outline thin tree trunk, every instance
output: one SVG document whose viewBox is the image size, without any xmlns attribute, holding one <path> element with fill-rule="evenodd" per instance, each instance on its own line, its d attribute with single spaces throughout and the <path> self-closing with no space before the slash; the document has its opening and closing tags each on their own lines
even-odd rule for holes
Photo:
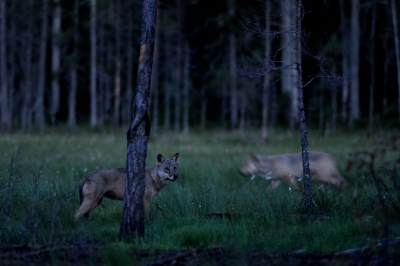
<svg viewBox="0 0 400 266">
<path fill-rule="evenodd" d="M 383 72 L 384 70 L 383 87 L 383 98 L 382 100 L 383 112 L 384 116 L 386 114 L 388 110 L 387 105 L 387 93 L 388 75 L 388 70 L 391 62 L 392 52 L 390 51 L 389 50 L 386 42 L 384 42 L 384 49 L 386 52 L 386 56 L 384 61 Z"/>
<path fill-rule="evenodd" d="M 375 52 L 375 36 L 376 14 L 376 1 L 374 0 L 373 2 L 372 11 L 371 32 L 369 45 L 370 51 L 370 78 L 369 99 L 369 108 L 368 125 L 369 131 L 372 131 L 373 127 L 373 122 L 374 102 L 374 98 L 375 70 L 375 58 L 374 60 Z"/>
<path fill-rule="evenodd" d="M 117 126 L 119 125 L 120 111 L 120 105 L 121 83 L 121 58 L 120 54 L 121 40 L 121 32 L 120 28 L 121 28 L 120 22 L 121 10 L 121 2 L 119 1 L 115 1 L 116 9 L 116 15 L 114 18 L 116 22 L 115 29 L 115 51 L 116 55 L 115 62 L 114 95 L 114 115 L 113 117 L 114 125 Z"/>
<path fill-rule="evenodd" d="M 59 0 L 54 0 L 55 7 L 53 16 L 52 31 L 52 80 L 51 84 L 52 90 L 52 96 L 50 117 L 51 119 L 51 125 L 55 127 L 56 121 L 56 115 L 59 109 L 60 97 L 59 75 L 60 69 L 60 39 L 59 35 L 61 30 L 61 15 L 62 17 L 60 2 Z"/>
<path fill-rule="evenodd" d="M 183 134 L 188 135 L 189 131 L 189 109 L 190 103 L 189 105 L 190 98 L 189 100 L 190 80 L 189 74 L 190 58 L 190 50 L 189 43 L 190 42 L 186 41 L 184 47 L 184 57 L 183 78 L 183 89 L 182 93 L 183 106 Z"/>
<path fill-rule="evenodd" d="M 1 111 L 1 117 L 0 128 L 2 129 L 9 130 L 11 127 L 11 114 L 10 105 L 8 101 L 9 97 L 8 81 L 7 62 L 7 9 L 6 0 L 0 0 L 0 77 L 1 95 L 0 99 Z"/>
<path fill-rule="evenodd" d="M 324 129 L 324 98 L 323 85 L 323 81 L 321 78 L 319 81 L 319 91 L 318 89 L 319 95 L 318 93 L 319 97 L 319 118 L 318 125 L 321 135 Z"/>
<path fill-rule="evenodd" d="M 330 93 L 331 91 L 331 106 L 330 123 L 331 121 L 330 129 L 331 133 L 335 133 L 336 131 L 337 110 L 337 89 L 335 86 L 331 86 Z"/>
<path fill-rule="evenodd" d="M 97 59 L 96 54 L 97 54 L 96 35 L 96 0 L 90 0 L 91 15 L 90 26 L 90 36 L 91 46 L 90 63 L 91 67 L 90 84 L 90 123 L 91 127 L 97 127 L 97 95 L 96 88 L 97 72 L 97 68 L 96 63 Z"/>
<path fill-rule="evenodd" d="M 297 36 L 296 43 L 297 49 L 296 53 L 297 59 L 297 68 L 298 76 L 297 80 L 298 92 L 298 111 L 300 123 L 301 142 L 302 154 L 303 165 L 304 185 L 304 194 L 305 208 L 308 214 L 312 214 L 314 210 L 312 198 L 312 191 L 310 170 L 308 150 L 307 130 L 306 123 L 303 95 L 302 69 L 301 48 L 301 25 L 302 21 L 303 11 L 302 1 L 298 0 L 297 5 Z"/>
<path fill-rule="evenodd" d="M 350 97 L 350 102 L 349 125 L 349 129 L 352 130 L 354 126 L 354 119 L 358 119 L 360 117 L 359 94 L 359 66 L 360 30 L 359 22 L 360 4 L 359 0 L 351 0 L 351 22 L 350 31 L 351 29 L 350 40 L 351 44 L 350 49 L 350 67 L 351 79 L 349 95 Z"/>
<path fill-rule="evenodd" d="M 392 19 L 394 30 L 395 50 L 396 57 L 397 75 L 398 90 L 399 94 L 398 97 L 399 119 L 400 121 L 400 46 L 398 29 L 397 20 L 397 12 L 395 2 L 395 0 L 392 0 L 391 3 Z"/>
<path fill-rule="evenodd" d="M 242 133 L 244 133 L 245 127 L 245 120 L 246 108 L 246 104 L 247 98 L 243 91 L 243 90 L 239 93 L 240 97 L 240 103 L 239 110 L 240 114 L 239 125 L 239 131 Z"/>
<path fill-rule="evenodd" d="M 295 23 L 296 19 L 295 16 L 296 12 L 294 12 L 294 0 L 284 0 L 280 1 L 281 17 L 282 21 L 281 22 L 280 28 L 282 32 L 287 32 L 281 37 L 282 57 L 282 64 L 287 66 L 293 64 L 296 60 L 296 54 L 293 34 L 291 29 Z M 298 101 L 297 98 L 297 82 L 296 77 L 297 75 L 296 70 L 291 67 L 290 69 L 282 70 L 281 73 L 281 84 L 282 90 L 289 100 L 289 107 L 286 115 L 289 121 L 289 127 L 291 131 L 294 130 L 295 125 L 298 120 L 296 113 Z"/>
<path fill-rule="evenodd" d="M 166 48 L 166 56 L 171 60 L 165 60 L 167 61 L 165 65 L 167 75 L 166 79 L 167 79 L 165 84 L 164 87 L 165 92 L 164 97 L 164 130 L 169 130 L 171 125 L 171 104 L 172 82 L 172 75 L 170 69 L 172 69 L 173 65 L 171 64 L 173 56 L 173 51 L 171 41 L 172 40 L 171 36 L 167 36 L 167 40 L 165 44 Z"/>
<path fill-rule="evenodd" d="M 136 92 L 136 94 L 131 111 L 132 121 L 127 133 L 127 164 L 126 162 L 127 175 L 125 183 L 125 189 L 122 218 L 121 222 L 120 235 L 120 240 L 133 241 L 138 237 L 144 239 L 144 206 L 143 202 L 145 187 L 145 166 L 150 129 L 150 122 L 148 114 L 150 91 L 154 47 L 156 26 L 156 11 L 157 9 L 156 0 L 144 0 L 143 2 L 141 43 Z"/>
<path fill-rule="evenodd" d="M 220 118 L 222 126 L 225 128 L 227 128 L 230 124 L 227 123 L 229 111 L 230 104 L 230 100 L 231 98 L 228 90 L 228 86 L 225 80 L 221 86 L 223 88 L 221 89 L 222 91 L 221 116 Z"/>
<path fill-rule="evenodd" d="M 25 52 L 24 64 L 25 68 L 24 67 L 23 96 L 23 104 L 21 118 L 21 126 L 23 130 L 30 130 L 32 127 L 32 72 L 31 74 L 32 68 L 32 48 L 33 44 L 32 27 L 32 17 L 34 14 L 33 9 L 33 5 L 32 0 L 28 2 L 29 15 L 28 16 L 27 26 L 25 32 L 26 36 L 24 48 Z"/>
<path fill-rule="evenodd" d="M 232 129 L 237 127 L 238 123 L 238 98 L 237 77 L 236 68 L 237 64 L 236 53 L 236 38 L 232 24 L 229 30 L 229 62 L 230 84 L 230 125 Z M 235 15 L 235 9 L 233 0 L 228 0 L 228 14 L 232 19 Z"/>
<path fill-rule="evenodd" d="M 152 109 L 151 115 L 152 119 L 152 128 L 153 132 L 158 132 L 159 116 L 159 93 L 158 84 L 159 72 L 160 40 L 160 18 L 159 20 L 160 14 L 159 7 L 159 1 L 157 4 L 157 19 L 155 43 L 153 67 L 151 87 L 152 97 L 152 103 L 151 101 Z"/>
<path fill-rule="evenodd" d="M 201 100 L 200 119 L 200 128 L 204 130 L 206 125 L 206 120 L 207 106 L 208 104 L 206 96 L 206 88 L 204 85 L 201 89 L 200 93 L 201 93 Z M 225 115 L 225 111 L 224 106 L 225 106 L 225 102 L 223 99 L 222 106 L 222 110 L 221 112 L 223 116 Z M 222 118 L 224 122 L 226 120 L 223 118 Z M 223 87 L 224 89 L 224 86 Z"/>
<path fill-rule="evenodd" d="M 181 101 L 181 97 L 182 71 L 181 67 L 182 63 L 182 10 L 182 0 L 176 0 L 177 8 L 176 7 L 177 27 L 178 31 L 177 32 L 176 56 L 175 81 L 174 100 L 175 98 L 174 105 L 174 127 L 175 133 L 178 133 L 180 129 L 180 123 Z"/>
<path fill-rule="evenodd" d="M 344 5 L 344 0 L 339 0 L 340 10 L 341 23 L 340 27 L 342 36 L 343 58 L 342 65 L 342 75 L 346 78 L 350 77 L 349 70 L 349 62 L 348 58 L 349 58 L 348 46 L 350 36 L 349 36 L 347 23 L 346 22 L 345 10 Z M 341 118 L 343 122 L 348 121 L 349 97 L 349 82 L 345 81 L 342 86 L 341 103 L 342 106 L 341 111 Z"/>
<path fill-rule="evenodd" d="M 268 133 L 268 117 L 269 97 L 270 77 L 269 73 L 268 73 L 264 75 L 263 85 L 262 100 L 262 131 L 261 133 L 262 143 L 265 144 L 267 139 Z M 265 24 L 266 22 L 265 32 L 270 32 L 271 28 L 271 22 L 270 13 L 271 7 L 270 0 L 266 0 L 266 5 Z M 267 65 L 267 69 L 268 68 L 269 60 L 271 56 L 271 45 L 268 34 L 267 36 L 266 34 L 265 47 L 265 61 Z"/>
<path fill-rule="evenodd" d="M 42 22 L 41 26 L 40 49 L 39 69 L 38 82 L 38 87 L 35 104 L 33 110 L 35 114 L 34 119 L 35 117 L 35 125 L 41 130 L 43 130 L 45 125 L 44 100 L 45 87 L 46 79 L 46 66 L 47 50 L 48 28 L 48 0 L 43 0 L 43 4 L 41 18 Z"/>
<path fill-rule="evenodd" d="M 78 34 L 79 12 L 79 0 L 74 0 L 74 7 L 73 20 L 72 18 L 73 24 L 73 44 L 72 60 L 70 68 L 70 87 L 68 99 L 68 125 L 71 129 L 76 127 L 76 103 L 77 81 L 77 71 L 76 64 L 77 56 Z"/>
</svg>

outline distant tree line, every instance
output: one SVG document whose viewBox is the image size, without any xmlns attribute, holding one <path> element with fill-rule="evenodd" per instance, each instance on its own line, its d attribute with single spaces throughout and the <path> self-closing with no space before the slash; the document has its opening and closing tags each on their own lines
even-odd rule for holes
<svg viewBox="0 0 400 266">
<path fill-rule="evenodd" d="M 171 1 L 159 0 L 150 107 L 152 130 L 171 130 L 188 133 L 191 127 L 202 128 L 216 125 L 227 128 L 244 130 L 249 127 L 270 129 L 281 125 L 294 129 L 298 123 L 296 76 L 291 68 L 268 73 L 268 81 L 261 71 L 267 62 L 266 58 L 274 58 L 274 62 L 290 63 L 296 55 L 290 31 L 296 21 L 292 9 L 296 0 L 265 1 L 249 0 L 224 0 L 217 5 L 210 0 L 194 1 Z M 14 129 L 30 130 L 65 124 L 72 128 L 85 124 L 95 127 L 106 125 L 127 126 L 130 121 L 130 109 L 133 98 L 138 65 L 142 0 L 0 0 L 0 127 L 5 130 Z M 328 133 L 334 132 L 338 125 L 352 129 L 360 125 L 371 128 L 398 126 L 400 119 L 400 75 L 398 11 L 399 7 L 395 0 L 384 1 L 372 0 L 326 0 L 304 3 L 304 12 L 302 41 L 304 98 L 308 124 Z M 249 71 L 242 75 L 247 66 Z"/>
</svg>

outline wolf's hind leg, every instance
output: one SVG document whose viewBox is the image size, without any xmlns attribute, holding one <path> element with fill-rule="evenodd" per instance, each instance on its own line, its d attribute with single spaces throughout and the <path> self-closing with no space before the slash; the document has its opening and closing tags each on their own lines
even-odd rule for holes
<svg viewBox="0 0 400 266">
<path fill-rule="evenodd" d="M 75 214 L 75 218 L 77 221 L 80 217 L 85 216 L 87 219 L 88 217 L 88 213 L 98 206 L 100 203 L 102 199 L 102 198 L 98 201 L 92 199 L 84 198 L 82 204 Z"/>
</svg>

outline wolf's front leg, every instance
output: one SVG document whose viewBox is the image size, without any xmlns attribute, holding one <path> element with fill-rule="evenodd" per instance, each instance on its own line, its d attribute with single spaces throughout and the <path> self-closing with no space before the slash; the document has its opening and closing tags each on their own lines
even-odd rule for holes
<svg viewBox="0 0 400 266">
<path fill-rule="evenodd" d="M 271 191 L 275 189 L 280 185 L 281 181 L 280 179 L 272 179 L 270 185 L 268 189 Z"/>
</svg>

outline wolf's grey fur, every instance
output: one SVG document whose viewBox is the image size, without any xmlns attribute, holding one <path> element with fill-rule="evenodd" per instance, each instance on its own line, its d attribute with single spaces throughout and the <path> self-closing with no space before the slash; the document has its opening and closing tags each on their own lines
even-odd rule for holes
<svg viewBox="0 0 400 266">
<path fill-rule="evenodd" d="M 126 168 L 106 168 L 89 173 L 82 178 L 79 184 L 79 193 L 81 206 L 77 211 L 75 215 L 75 219 L 78 219 L 83 216 L 88 217 L 88 213 L 99 205 L 104 197 L 117 200 L 123 200 L 125 191 Z M 178 163 L 179 153 L 177 153 L 169 159 L 165 159 L 160 153 L 157 157 L 156 165 L 146 167 L 145 182 L 145 193 L 144 197 L 146 217 L 149 217 L 150 209 L 150 204 L 153 198 L 171 181 L 175 181 L 178 177 Z"/>
<path fill-rule="evenodd" d="M 297 178 L 302 177 L 303 173 L 302 158 L 301 153 L 291 153 L 289 154 L 283 154 L 271 156 L 260 156 L 250 155 L 244 165 L 239 171 L 243 175 L 259 175 L 271 181 L 270 187 L 271 190 L 277 188 L 280 184 L 282 179 L 288 182 L 293 189 L 298 189 Z M 309 158 L 311 175 L 322 185 L 328 183 L 345 187 L 347 183 L 338 170 L 335 161 L 329 154 L 322 152 L 309 152 Z"/>
</svg>

